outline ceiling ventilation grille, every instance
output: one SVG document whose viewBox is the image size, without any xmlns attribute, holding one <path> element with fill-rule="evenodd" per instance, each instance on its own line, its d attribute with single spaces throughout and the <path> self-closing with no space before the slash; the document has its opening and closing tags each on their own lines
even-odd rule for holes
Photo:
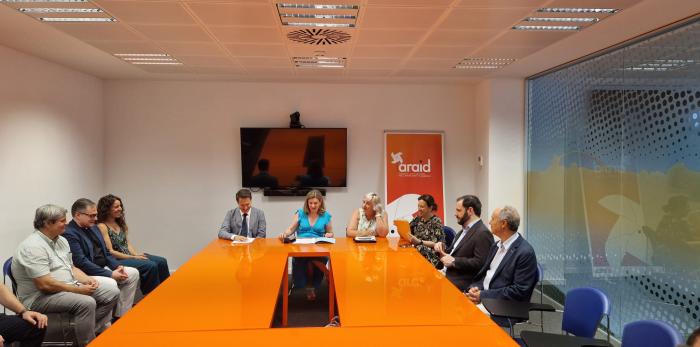
<svg viewBox="0 0 700 347">
<path fill-rule="evenodd" d="M 312 45 L 327 45 L 340 44 L 348 41 L 352 38 L 349 33 L 342 31 L 330 29 L 300 29 L 288 33 L 287 36 L 290 40 L 295 42 Z"/>
<path fill-rule="evenodd" d="M 507 58 L 479 58 L 469 57 L 465 58 L 454 67 L 460 69 L 497 69 L 505 66 L 515 61 L 515 59 Z"/>
</svg>

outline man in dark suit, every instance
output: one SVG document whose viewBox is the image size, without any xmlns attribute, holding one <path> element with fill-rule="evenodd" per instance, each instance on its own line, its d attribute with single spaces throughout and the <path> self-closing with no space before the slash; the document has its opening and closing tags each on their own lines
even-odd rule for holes
<svg viewBox="0 0 700 347">
<path fill-rule="evenodd" d="M 512 207 L 507 206 L 494 210 L 490 223 L 492 233 L 500 239 L 491 249 L 484 266 L 475 277 L 475 282 L 467 293 L 468 298 L 476 304 L 480 304 L 482 298 L 491 298 L 524 302 L 529 302 L 538 278 L 537 261 L 533 247 L 521 236 L 517 232 L 520 221 L 519 213 Z"/>
<path fill-rule="evenodd" d="M 434 248 L 444 266 L 446 277 L 462 291 L 467 291 L 475 276 L 483 266 L 490 249 L 494 242 L 492 234 L 480 219 L 482 205 L 478 197 L 471 195 L 466 195 L 457 199 L 455 213 L 458 223 L 463 227 L 456 236 L 452 245 L 445 245 L 441 242 L 437 243 Z"/>
<path fill-rule="evenodd" d="M 238 241 L 244 241 L 248 238 L 266 238 L 266 222 L 265 215 L 263 211 L 252 206 L 252 194 L 250 190 L 245 188 L 239 190 L 236 194 L 236 199 L 238 207 L 228 211 L 218 233 L 218 238 L 222 239 Z"/>
<path fill-rule="evenodd" d="M 116 318 L 123 316 L 133 305 L 136 290 L 139 283 L 139 273 L 137 268 L 121 266 L 107 249 L 102 234 L 95 225 L 97 215 L 96 204 L 89 199 L 81 198 L 74 202 L 71 209 L 73 220 L 66 226 L 64 236 L 69 244 L 74 265 L 89 276 L 93 276 L 102 285 L 113 285 L 115 280 L 120 292 L 119 299 L 116 306 L 115 313 Z"/>
</svg>

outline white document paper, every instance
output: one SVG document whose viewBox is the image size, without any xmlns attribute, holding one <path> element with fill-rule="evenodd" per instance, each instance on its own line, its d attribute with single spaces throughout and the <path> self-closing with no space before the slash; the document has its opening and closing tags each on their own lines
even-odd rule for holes
<svg viewBox="0 0 700 347">
<path fill-rule="evenodd" d="M 250 243 L 254 242 L 255 238 L 246 238 L 245 240 L 241 241 L 235 240 L 231 242 L 232 245 L 239 244 L 252 244 Z"/>
<path fill-rule="evenodd" d="M 328 243 L 335 244 L 335 239 L 333 238 L 320 237 L 318 238 L 297 238 L 294 244 L 309 244 L 324 243 Z"/>
</svg>

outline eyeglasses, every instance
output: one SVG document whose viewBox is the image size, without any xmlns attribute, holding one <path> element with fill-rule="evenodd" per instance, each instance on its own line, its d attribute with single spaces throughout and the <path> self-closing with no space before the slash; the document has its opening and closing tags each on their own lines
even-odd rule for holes
<svg viewBox="0 0 700 347">
<path fill-rule="evenodd" d="M 94 214 L 89 214 L 82 212 L 78 212 L 78 213 L 86 216 L 90 218 L 97 218 L 97 214 L 96 213 Z"/>
</svg>

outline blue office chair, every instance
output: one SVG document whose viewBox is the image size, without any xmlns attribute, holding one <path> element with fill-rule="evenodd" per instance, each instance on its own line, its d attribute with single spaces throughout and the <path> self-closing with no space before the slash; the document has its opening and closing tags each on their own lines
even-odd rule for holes
<svg viewBox="0 0 700 347">
<path fill-rule="evenodd" d="M 455 230 L 448 226 L 443 226 L 443 231 L 445 235 L 445 249 L 447 249 L 451 247 L 455 237 Z"/>
<path fill-rule="evenodd" d="M 65 345 L 77 345 L 73 331 L 75 323 L 72 317 L 69 313 L 48 313 L 49 321 L 52 323 L 48 329 L 52 328 L 57 325 L 53 323 L 57 321 L 62 337 L 62 341 L 59 342 Z M 5 278 L 9 277 L 12 284 L 12 290 L 15 295 L 17 294 L 17 285 L 12 273 L 11 266 L 13 257 L 9 257 L 3 265 L 3 284 L 5 284 Z"/>
<path fill-rule="evenodd" d="M 607 327 L 609 332 L 609 317 L 611 306 L 608 296 L 602 291 L 596 288 L 584 287 L 570 290 L 567 294 L 565 299 L 562 323 L 562 330 L 567 333 L 580 337 L 593 338 L 604 315 L 607 320 Z M 609 342 L 609 334 L 608 335 L 608 344 Z"/>
<path fill-rule="evenodd" d="M 622 347 L 674 347 L 683 343 L 680 333 L 670 325 L 664 322 L 655 320 L 641 320 L 624 325 L 622 339 Z"/>
</svg>

